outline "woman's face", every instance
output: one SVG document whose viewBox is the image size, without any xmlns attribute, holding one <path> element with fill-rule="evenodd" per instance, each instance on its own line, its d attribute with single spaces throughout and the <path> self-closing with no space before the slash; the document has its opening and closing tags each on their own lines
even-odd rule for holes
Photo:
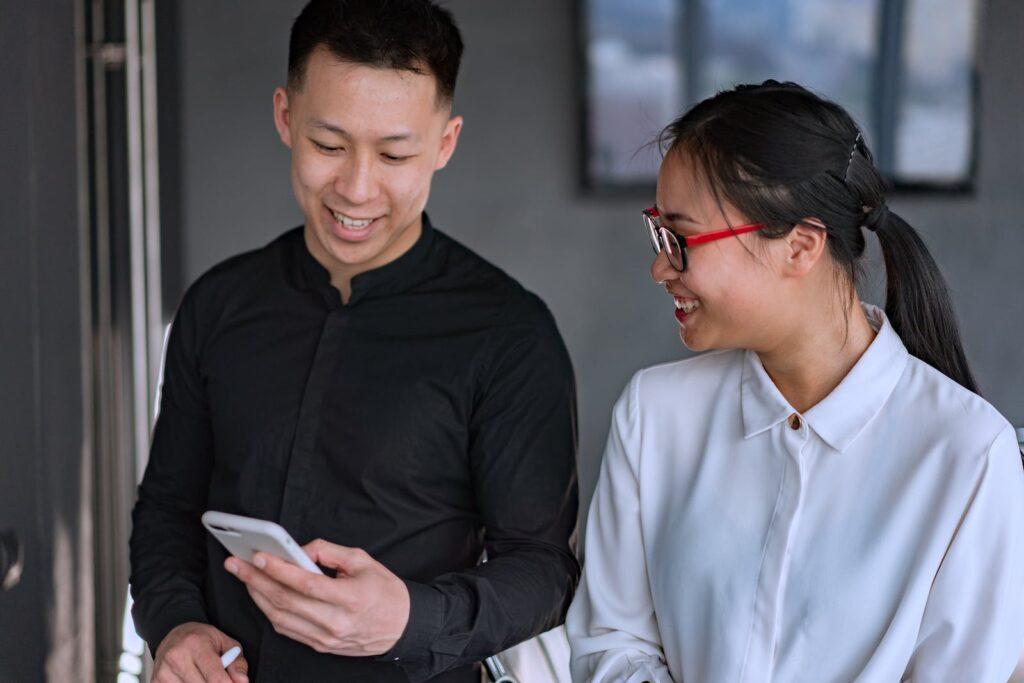
<svg viewBox="0 0 1024 683">
<path fill-rule="evenodd" d="M 733 348 L 766 349 L 780 341 L 791 321 L 793 305 L 786 305 L 790 287 L 774 265 L 784 255 L 786 239 L 767 240 L 754 232 L 693 246 L 687 250 L 688 265 L 682 274 L 670 265 L 664 251 L 657 256 L 651 268 L 652 279 L 662 284 L 675 303 L 674 310 L 681 340 L 692 351 Z M 696 172 L 688 155 L 676 148 L 666 155 L 659 172 L 656 197 L 662 225 L 682 237 L 722 230 L 752 222 L 727 204 L 719 206 L 703 178 Z"/>
</svg>

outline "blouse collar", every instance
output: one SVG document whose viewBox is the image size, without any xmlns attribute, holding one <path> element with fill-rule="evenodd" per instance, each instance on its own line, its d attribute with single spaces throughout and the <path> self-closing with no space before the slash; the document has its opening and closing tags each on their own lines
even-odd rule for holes
<svg viewBox="0 0 1024 683">
<path fill-rule="evenodd" d="M 875 338 L 855 365 L 832 392 L 803 415 L 809 427 L 814 431 L 833 449 L 843 453 L 883 407 L 903 373 L 908 361 L 909 353 L 880 308 L 869 304 L 862 304 L 869 322 L 877 331 Z M 796 411 L 786 400 L 766 372 L 757 354 L 749 349 L 746 353 L 741 382 L 741 401 L 744 435 L 748 438 L 767 430 L 785 420 Z"/>
</svg>

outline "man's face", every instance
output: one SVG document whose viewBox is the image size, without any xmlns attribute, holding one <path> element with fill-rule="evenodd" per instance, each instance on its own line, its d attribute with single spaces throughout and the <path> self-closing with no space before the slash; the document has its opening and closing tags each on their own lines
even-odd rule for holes
<svg viewBox="0 0 1024 683">
<path fill-rule="evenodd" d="M 339 61 L 323 48 L 310 55 L 301 89 L 289 91 L 279 88 L 274 95 L 275 124 L 283 143 L 291 149 L 291 177 L 295 196 L 305 216 L 306 241 L 314 256 L 332 273 L 350 277 L 393 261 L 413 245 L 422 231 L 421 213 L 426 205 L 433 173 L 444 166 L 453 153 L 462 124 L 461 117 L 450 117 L 449 106 L 438 101 L 434 76 Z"/>
</svg>

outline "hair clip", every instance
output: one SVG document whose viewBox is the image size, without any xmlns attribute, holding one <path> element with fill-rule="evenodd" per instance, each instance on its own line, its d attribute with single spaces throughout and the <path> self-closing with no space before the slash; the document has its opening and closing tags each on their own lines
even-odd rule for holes
<svg viewBox="0 0 1024 683">
<path fill-rule="evenodd" d="M 849 180 L 849 172 L 852 165 L 852 159 L 854 154 L 861 139 L 861 133 L 858 131 L 854 141 L 851 147 L 850 153 L 845 171 L 844 172 L 844 182 Z"/>
</svg>

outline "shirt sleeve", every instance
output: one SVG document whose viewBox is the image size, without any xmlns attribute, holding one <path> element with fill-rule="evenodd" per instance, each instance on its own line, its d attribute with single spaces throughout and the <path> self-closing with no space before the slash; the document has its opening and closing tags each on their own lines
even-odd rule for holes
<svg viewBox="0 0 1024 683">
<path fill-rule="evenodd" d="M 1008 425 L 992 443 L 982 465 L 978 480 L 931 588 L 914 653 L 903 679 L 915 682 L 950 681 L 1005 682 L 1013 670 L 1024 644 L 1024 471 L 1014 432 Z"/>
<path fill-rule="evenodd" d="M 543 314 L 530 316 L 535 324 L 519 325 L 496 346 L 483 379 L 469 427 L 469 465 L 482 523 L 487 562 L 469 570 L 448 573 L 426 584 L 407 581 L 411 596 L 410 619 L 405 632 L 392 651 L 381 656 L 399 663 L 412 682 L 426 680 L 447 669 L 484 659 L 562 623 L 580 574 L 573 548 L 578 506 L 575 457 L 577 436 L 574 376 L 568 355 L 551 315 L 538 302 Z"/>
<path fill-rule="evenodd" d="M 159 413 L 153 434 L 149 459 L 132 514 L 133 527 L 130 539 L 131 591 L 134 602 L 132 613 L 136 628 L 154 652 L 170 630 L 185 622 L 208 622 L 202 588 L 206 560 L 204 531 L 200 519 L 206 505 L 212 458 L 212 437 L 209 414 L 199 368 L 196 345 L 197 322 L 187 294 L 173 322 L 167 346 Z"/>
<path fill-rule="evenodd" d="M 567 628 L 572 653 L 571 668 L 573 681 L 585 682 L 669 683 L 673 680 L 666 665 L 649 585 L 640 518 L 640 496 L 636 466 L 638 435 L 636 395 L 640 378 L 638 374 L 627 387 L 616 404 L 601 470 L 588 518 L 582 581 L 567 618 Z"/>
</svg>

